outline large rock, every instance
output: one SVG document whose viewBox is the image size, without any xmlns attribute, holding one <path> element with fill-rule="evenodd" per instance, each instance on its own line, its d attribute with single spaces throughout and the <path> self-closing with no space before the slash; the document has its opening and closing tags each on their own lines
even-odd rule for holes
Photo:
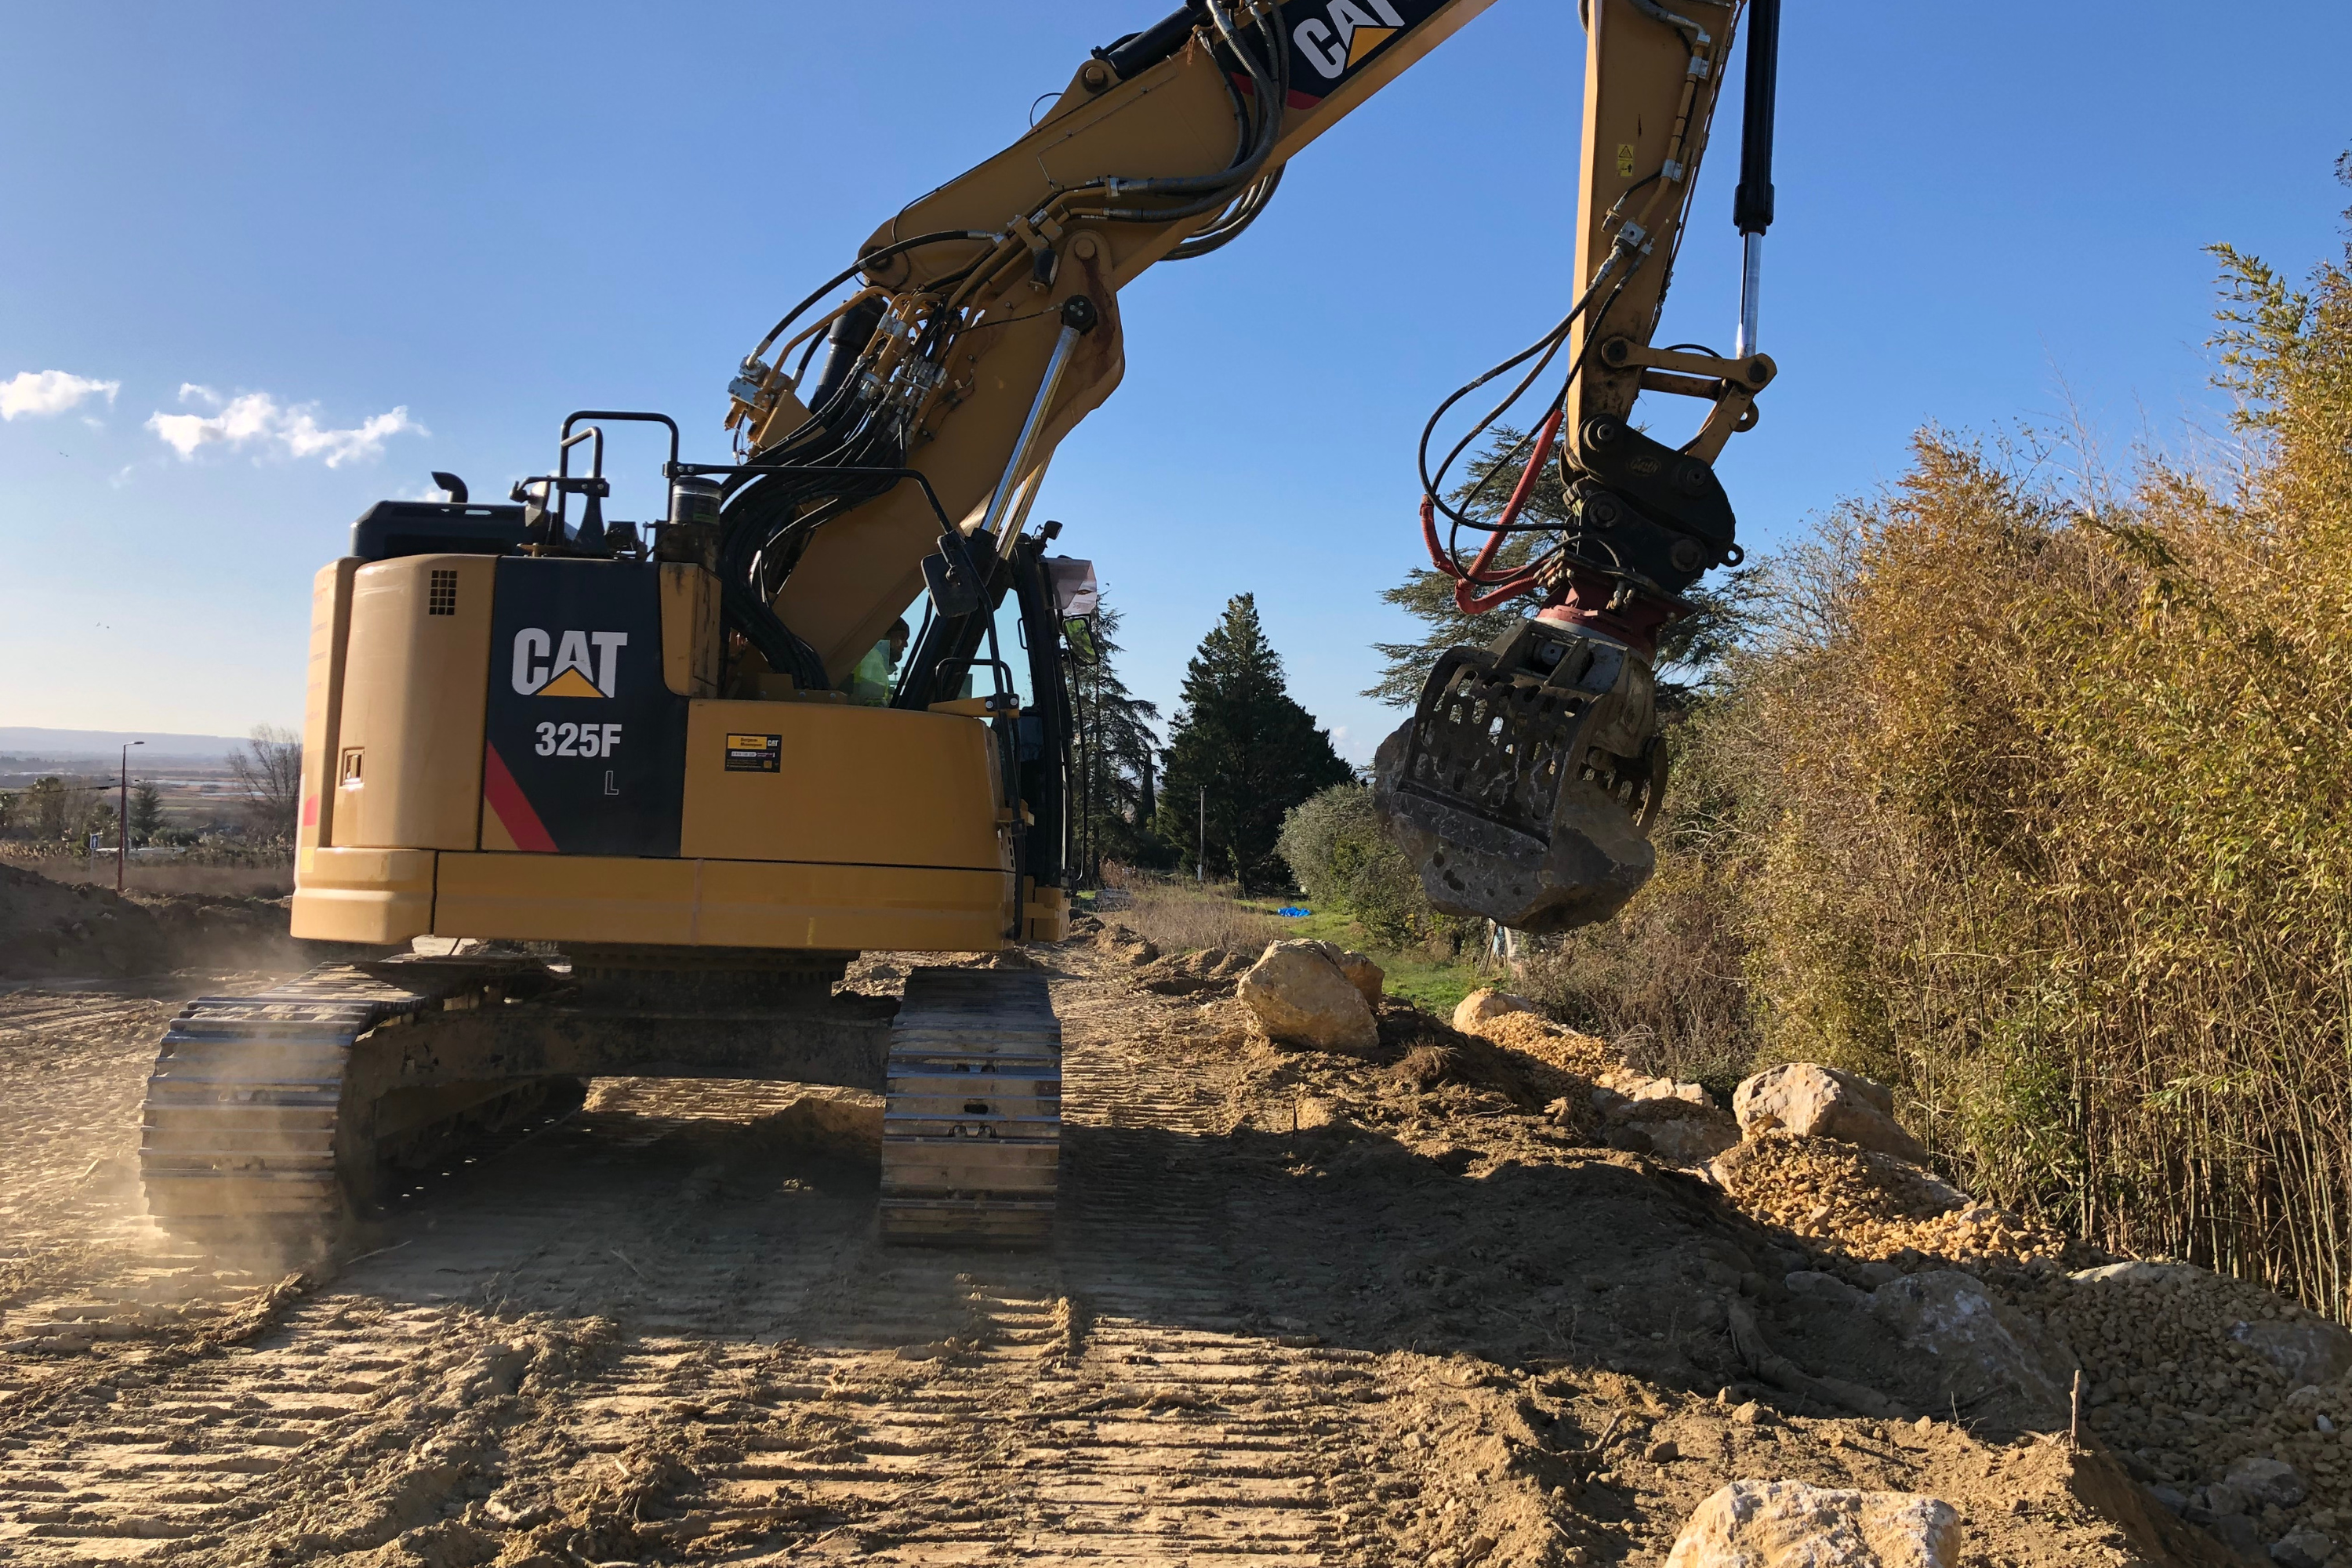
<svg viewBox="0 0 2352 1568">
<path fill-rule="evenodd" d="M 1472 992 L 1458 1004 L 1452 1016 L 1452 1026 L 1458 1033 L 1479 1034 L 1478 1025 L 1488 1019 L 1512 1013 L 1528 1013 L 1540 1015 L 1541 1009 L 1527 998 L 1492 988 L 1482 988 Z"/>
<path fill-rule="evenodd" d="M 1341 947 L 1329 942 L 1315 942 L 1310 944 L 1318 947 L 1328 957 L 1370 1005 L 1377 1006 L 1382 996 L 1386 973 L 1366 954 Z"/>
<path fill-rule="evenodd" d="M 1734 1119 L 1713 1104 L 1701 1086 L 1622 1072 L 1591 1092 L 1591 1103 L 1607 1129 L 1611 1145 L 1652 1154 L 1679 1164 L 1702 1165 L 1740 1142 L 1740 1131 Z"/>
<path fill-rule="evenodd" d="M 2286 1375 L 2288 1389 L 2333 1383 L 2352 1369 L 2352 1334 L 2337 1325 L 2319 1321 L 2267 1321 L 2236 1323 L 2231 1331 L 2231 1338 L 2254 1349 Z"/>
<path fill-rule="evenodd" d="M 2322 1568 L 2335 1554 L 2335 1544 L 2326 1534 L 2306 1526 L 2292 1531 L 2270 1547 L 2269 1555 L 2273 1562 L 2282 1564 L 2284 1568 Z"/>
<path fill-rule="evenodd" d="M 1238 996 L 1271 1039 L 1331 1049 L 1369 1050 L 1378 1043 L 1377 1025 L 1369 1001 L 1329 953 L 1328 944 L 1309 940 L 1274 942 L 1238 983 Z"/>
<path fill-rule="evenodd" d="M 1790 1480 L 1738 1480 L 1707 1497 L 1688 1519 L 1667 1560 L 1667 1568 L 1950 1568 L 1958 1561 L 1958 1518 L 1950 1505 L 1923 1494 L 1829 1489 Z"/>
<path fill-rule="evenodd" d="M 1920 1163 L 1927 1159 L 1927 1150 L 1895 1120 L 1891 1090 L 1858 1075 L 1813 1063 L 1791 1063 L 1774 1068 L 1741 1082 L 1735 1094 L 1733 1109 L 1745 1135 L 1782 1128 L 1803 1136 L 1838 1140 Z"/>
<path fill-rule="evenodd" d="M 1900 1336 L 1906 1346 L 1934 1357 L 1942 1393 L 1963 1410 L 2008 1428 L 2054 1428 L 2067 1422 L 2074 1363 L 2070 1350 L 2046 1333 L 2034 1321 L 1995 1301 L 1974 1278 L 1958 1270 L 1943 1269 L 1902 1276 L 1879 1286 L 1870 1298 L 1871 1313 Z"/>
<path fill-rule="evenodd" d="M 2222 1480 L 2206 1488 L 2207 1505 L 2215 1514 L 2232 1513 L 2259 1514 L 2266 1505 L 2288 1510 L 2304 1501 L 2309 1492 L 2308 1482 L 2292 1467 L 2270 1456 L 2247 1456 L 2231 1464 Z"/>
</svg>

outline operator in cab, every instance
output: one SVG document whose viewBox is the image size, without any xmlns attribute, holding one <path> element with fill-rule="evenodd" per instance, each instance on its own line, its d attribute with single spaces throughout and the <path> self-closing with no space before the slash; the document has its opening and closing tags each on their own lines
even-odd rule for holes
<svg viewBox="0 0 2352 1568">
<path fill-rule="evenodd" d="M 880 707 L 888 704 L 893 677 L 908 647 L 910 632 L 904 617 L 895 620 L 887 636 L 862 658 L 844 686 L 854 704 Z"/>
</svg>

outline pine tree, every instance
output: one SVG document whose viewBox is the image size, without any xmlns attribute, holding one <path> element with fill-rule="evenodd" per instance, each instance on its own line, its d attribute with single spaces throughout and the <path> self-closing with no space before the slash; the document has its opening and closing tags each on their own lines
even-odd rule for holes
<svg viewBox="0 0 2352 1568">
<path fill-rule="evenodd" d="M 148 843 L 163 824 L 163 811 L 160 788 L 151 781 L 142 781 L 131 789 L 130 802 L 131 823 L 135 843 Z"/>
<path fill-rule="evenodd" d="M 1161 837 L 1176 847 L 1187 869 L 1195 866 L 1198 815 L 1205 799 L 1207 869 L 1234 878 L 1245 889 L 1273 886 L 1286 876 L 1275 848 L 1285 814 L 1323 788 L 1353 779 L 1353 772 L 1336 752 L 1326 731 L 1286 692 L 1280 658 L 1267 642 L 1251 594 L 1234 596 L 1189 663 L 1165 764 L 1158 822 Z"/>
<path fill-rule="evenodd" d="M 1160 718 L 1158 705 L 1132 695 L 1117 671 L 1113 657 L 1122 650 L 1114 637 L 1121 620 L 1118 613 L 1105 603 L 1098 611 L 1092 638 L 1097 656 L 1093 663 L 1076 663 L 1073 683 L 1078 732 L 1074 759 L 1074 850 L 1081 880 L 1097 884 L 1105 858 L 1145 865 L 1164 864 L 1169 855 L 1152 832 L 1159 742 L 1151 725 Z"/>
<path fill-rule="evenodd" d="M 1418 641 L 1372 645 L 1384 662 L 1380 681 L 1362 694 L 1403 709 L 1415 706 L 1429 671 L 1442 654 L 1454 647 L 1484 647 L 1535 610 L 1533 598 L 1516 598 L 1481 615 L 1466 615 L 1455 605 L 1454 582 L 1431 566 L 1411 569 L 1402 584 L 1382 593 L 1383 601 L 1404 610 L 1429 628 Z M 1697 585 L 1684 595 L 1696 608 L 1663 629 L 1657 652 L 1662 692 L 1671 697 L 1705 683 L 1714 665 L 1736 644 L 1752 587 L 1751 571 L 1734 571 L 1719 586 Z M 1471 458 L 1466 479 L 1447 498 L 1455 509 L 1474 518 L 1497 517 L 1521 474 L 1527 457 L 1522 432 L 1498 425 L 1487 445 Z M 1557 484 L 1549 474 L 1538 478 L 1520 521 L 1564 527 L 1570 521 Z M 1490 569 L 1504 570 L 1526 564 L 1554 542 L 1549 532 L 1507 535 Z M 1463 530 L 1458 551 L 1466 565 L 1489 536 Z"/>
</svg>

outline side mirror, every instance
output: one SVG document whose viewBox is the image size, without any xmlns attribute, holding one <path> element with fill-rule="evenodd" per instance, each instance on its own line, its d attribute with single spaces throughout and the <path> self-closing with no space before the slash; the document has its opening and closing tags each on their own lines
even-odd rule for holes
<svg viewBox="0 0 2352 1568">
<path fill-rule="evenodd" d="M 941 536 L 940 550 L 921 562 L 926 583 L 936 614 L 942 618 L 961 617 L 979 612 L 983 601 L 982 589 L 963 538 L 950 532 Z"/>
</svg>

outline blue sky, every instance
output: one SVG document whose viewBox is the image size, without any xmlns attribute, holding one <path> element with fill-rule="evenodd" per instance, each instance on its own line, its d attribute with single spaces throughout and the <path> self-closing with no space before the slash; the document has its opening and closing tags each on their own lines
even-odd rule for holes
<svg viewBox="0 0 2352 1568">
<path fill-rule="evenodd" d="M 560 417 L 577 405 L 664 408 L 716 459 L 728 376 L 764 328 L 896 207 L 1010 141 L 1091 47 L 1154 19 L 1166 0 L 1094 5 L 23 7 L 0 67 L 0 724 L 228 732 L 299 718 L 309 579 L 372 500 L 424 493 L 431 468 L 461 472 L 482 496 L 547 465 Z M 2352 7 L 2265 13 L 2186 4 L 1925 7 L 1790 0 L 1783 45 L 1778 219 L 1768 251 L 1763 342 L 1784 373 L 1721 466 L 1752 550 L 1901 469 L 1914 429 L 2083 420 L 2115 452 L 2222 427 L 2226 405 L 2205 387 L 2211 241 L 2232 240 L 2297 275 L 2340 246 L 2333 158 L 2352 142 L 2352 103 L 2320 63 L 2352 58 Z M 1254 233 L 1213 258 L 1150 273 L 1126 295 L 1127 384 L 1062 450 L 1037 515 L 1062 519 L 1126 616 L 1130 683 L 1171 706 L 1184 658 L 1230 594 L 1253 589 L 1301 698 L 1361 760 L 1395 716 L 1356 695 L 1375 672 L 1368 644 L 1407 629 L 1376 597 L 1417 560 L 1412 443 L 1437 397 L 1546 325 L 1566 303 L 1582 40 L 1567 0 L 1504 0 L 1301 158 Z M 1727 343 L 1734 307 L 1736 118 L 1725 119 L 1668 311 L 1668 337 Z M 651 443 L 618 448 L 620 518 L 655 511 Z"/>
</svg>

